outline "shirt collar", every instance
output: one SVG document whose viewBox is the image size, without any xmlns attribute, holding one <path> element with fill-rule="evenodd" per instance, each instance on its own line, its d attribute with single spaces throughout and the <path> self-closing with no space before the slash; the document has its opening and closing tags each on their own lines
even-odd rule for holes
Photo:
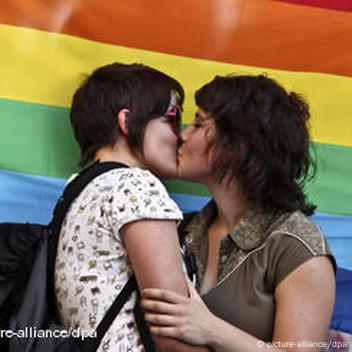
<svg viewBox="0 0 352 352">
<path fill-rule="evenodd" d="M 260 246 L 266 239 L 271 227 L 272 227 L 275 215 L 266 213 L 259 209 L 251 209 L 246 212 L 239 222 L 233 229 L 229 234 L 233 241 L 243 250 L 252 250 Z"/>
<path fill-rule="evenodd" d="M 270 213 L 266 213 L 260 209 L 252 209 L 245 212 L 243 216 L 239 222 L 228 235 L 240 249 L 247 251 L 252 250 L 260 246 L 265 240 L 270 230 L 276 222 L 275 220 L 278 216 Z M 215 217 L 216 217 L 217 213 L 215 202 L 212 199 L 197 215 L 190 223 L 187 227 L 186 231 L 188 232 L 202 234 L 204 235 Z"/>
</svg>

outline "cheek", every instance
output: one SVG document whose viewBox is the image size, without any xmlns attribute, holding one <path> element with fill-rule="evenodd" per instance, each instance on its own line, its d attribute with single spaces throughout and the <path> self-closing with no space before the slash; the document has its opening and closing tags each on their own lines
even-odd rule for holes
<svg viewBox="0 0 352 352">
<path fill-rule="evenodd" d="M 160 162 L 167 163 L 175 163 L 176 161 L 177 143 L 177 138 L 175 134 L 171 131 L 171 132 L 167 131 L 165 132 L 164 130 L 164 133 L 159 135 L 158 139 L 154 141 L 153 146 L 153 154 L 158 158 Z"/>
<path fill-rule="evenodd" d="M 160 153 L 163 149 L 168 148 L 166 149 L 176 148 L 177 142 L 177 137 L 173 132 L 171 127 L 164 123 L 160 122 L 154 124 L 153 128 L 147 129 L 145 136 L 145 142 L 153 145 L 153 149 L 158 149 Z"/>
<path fill-rule="evenodd" d="M 169 147 L 170 149 L 174 151 L 176 150 L 178 138 L 172 130 L 168 130 L 167 133 L 164 134 L 162 139 L 162 143 L 165 147 Z"/>
<path fill-rule="evenodd" d="M 198 157 L 202 157 L 204 156 L 206 152 L 205 147 L 206 149 L 206 146 L 204 138 L 192 138 L 194 139 L 190 139 L 186 144 L 187 153 Z"/>
</svg>

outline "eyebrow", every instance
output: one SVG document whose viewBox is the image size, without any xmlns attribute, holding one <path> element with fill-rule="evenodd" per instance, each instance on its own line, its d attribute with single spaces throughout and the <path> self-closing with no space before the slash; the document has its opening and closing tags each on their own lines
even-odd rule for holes
<svg viewBox="0 0 352 352">
<path fill-rule="evenodd" d="M 208 117 L 206 116 L 201 115 L 199 112 L 196 112 L 195 115 L 195 119 L 199 120 L 204 121 L 208 119 Z"/>
</svg>

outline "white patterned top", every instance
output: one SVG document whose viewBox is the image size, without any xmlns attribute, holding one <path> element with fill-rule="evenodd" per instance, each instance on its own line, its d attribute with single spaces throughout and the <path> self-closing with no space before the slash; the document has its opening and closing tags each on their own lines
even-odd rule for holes
<svg viewBox="0 0 352 352">
<path fill-rule="evenodd" d="M 121 227 L 125 224 L 142 219 L 182 220 L 182 214 L 176 204 L 169 196 L 164 186 L 153 174 L 148 171 L 137 168 L 120 168 L 102 174 L 89 183 L 72 205 L 66 217 L 61 230 L 55 268 L 55 287 L 59 313 L 64 326 L 89 331 L 94 330 L 118 294 L 126 283 L 132 271 L 120 231 Z M 105 336 L 97 351 L 126 352 L 144 351 L 134 320 L 133 309 L 135 302 L 135 294 L 133 294 L 124 306 Z"/>
</svg>

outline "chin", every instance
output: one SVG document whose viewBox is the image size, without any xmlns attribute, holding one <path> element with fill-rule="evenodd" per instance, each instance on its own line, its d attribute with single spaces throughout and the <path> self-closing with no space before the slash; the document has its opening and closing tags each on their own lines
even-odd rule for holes
<svg viewBox="0 0 352 352">
<path fill-rule="evenodd" d="M 168 170 L 165 170 L 159 177 L 162 179 L 169 179 L 176 178 L 177 176 L 176 168 Z"/>
<path fill-rule="evenodd" d="M 187 168 L 185 171 L 185 168 L 179 163 L 177 167 L 176 176 L 179 180 L 180 179 L 188 180 L 187 173 Z"/>
<path fill-rule="evenodd" d="M 192 182 L 200 182 L 201 180 L 198 176 L 191 171 L 193 170 L 187 169 L 183 169 L 185 168 L 178 167 L 177 172 L 175 178 Z"/>
<path fill-rule="evenodd" d="M 174 166 L 166 167 L 158 167 L 151 170 L 158 178 L 163 179 L 176 178 L 177 176 L 177 169 L 175 164 Z"/>
</svg>

